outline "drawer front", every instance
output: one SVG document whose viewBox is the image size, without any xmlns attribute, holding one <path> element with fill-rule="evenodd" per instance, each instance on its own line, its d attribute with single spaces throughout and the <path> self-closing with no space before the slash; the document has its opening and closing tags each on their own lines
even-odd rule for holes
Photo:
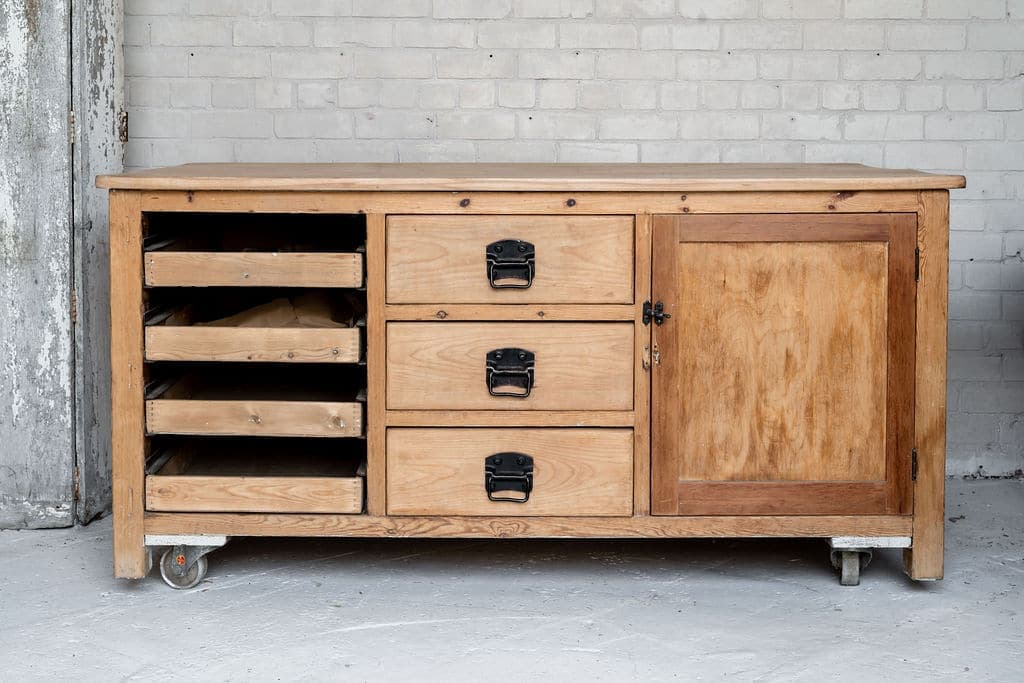
<svg viewBox="0 0 1024 683">
<path fill-rule="evenodd" d="M 389 323 L 387 327 L 387 407 L 396 410 L 633 410 L 634 335 L 632 323 Z M 514 362 L 520 350 L 532 361 L 532 369 Z M 492 362 L 497 351 L 505 351 L 500 362 Z"/>
<path fill-rule="evenodd" d="M 146 401 L 147 431 L 152 434 L 183 434 L 208 435 L 349 437 L 363 435 L 363 405 L 357 402 L 192 400 L 188 399 L 156 399 Z"/>
<path fill-rule="evenodd" d="M 230 361 L 253 362 L 351 363 L 357 363 L 361 360 L 360 330 L 356 328 L 330 329 L 254 328 L 173 326 L 147 327 L 145 334 L 145 356 L 148 361 Z"/>
<path fill-rule="evenodd" d="M 519 429 L 465 428 L 392 428 L 387 431 L 387 510 L 393 515 L 537 516 L 630 516 L 633 509 L 633 437 L 630 429 L 554 428 Z M 533 463 L 532 487 L 527 502 L 491 501 L 485 485 L 485 460 L 492 455 L 511 452 L 529 456 Z M 520 497 L 519 492 L 498 490 L 493 494 L 500 497 Z"/>
<path fill-rule="evenodd" d="M 288 287 L 314 287 L 341 288 L 361 287 L 363 283 L 363 257 L 358 253 L 225 252 L 153 251 L 145 254 L 145 281 L 148 286 L 202 287 L 209 286 Z"/>
<path fill-rule="evenodd" d="M 153 511 L 180 512 L 235 512 L 356 514 L 361 512 L 363 504 L 363 479 L 359 477 L 275 477 L 179 476 L 150 475 L 146 479 L 146 509 Z"/>
<path fill-rule="evenodd" d="M 396 304 L 433 303 L 549 303 L 628 304 L 633 302 L 634 226 L 633 217 L 609 216 L 388 216 L 387 221 L 387 302 Z M 489 266 L 488 245 L 508 240 L 530 243 L 524 254 L 512 244 L 505 244 L 500 252 L 494 252 Z M 532 253 L 532 265 L 522 263 Z"/>
</svg>

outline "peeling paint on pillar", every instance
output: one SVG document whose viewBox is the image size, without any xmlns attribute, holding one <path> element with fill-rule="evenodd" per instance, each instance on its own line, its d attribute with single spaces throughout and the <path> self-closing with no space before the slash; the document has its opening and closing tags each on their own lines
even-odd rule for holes
<svg viewBox="0 0 1024 683">
<path fill-rule="evenodd" d="M 69 74 L 70 7 L 67 1 L 0 0 L 0 374 L 0 528 L 66 526 L 73 522 L 74 409 L 73 404 L 73 343 L 70 318 L 71 270 L 71 182 L 69 112 L 70 97 Z"/>
<path fill-rule="evenodd" d="M 75 327 L 76 443 L 80 495 L 75 518 L 83 523 L 110 509 L 111 501 L 110 460 L 109 257 L 107 193 L 95 187 L 95 175 L 122 172 L 124 147 L 118 136 L 118 113 L 124 109 L 123 0 L 72 0 L 74 19 L 72 29 L 72 98 L 77 120 L 76 143 L 74 149 L 74 278 L 77 295 L 78 320 Z"/>
</svg>

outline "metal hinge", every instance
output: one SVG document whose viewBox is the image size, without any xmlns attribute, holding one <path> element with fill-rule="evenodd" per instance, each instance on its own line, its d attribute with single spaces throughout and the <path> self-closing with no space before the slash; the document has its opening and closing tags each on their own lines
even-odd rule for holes
<svg viewBox="0 0 1024 683">
<path fill-rule="evenodd" d="M 69 139 L 70 145 L 74 146 L 76 142 L 76 113 L 72 108 L 69 112 L 68 120 L 69 126 Z"/>
<path fill-rule="evenodd" d="M 918 474 L 918 452 L 915 447 L 912 451 L 912 481 L 916 481 Z"/>
<path fill-rule="evenodd" d="M 920 281 L 920 248 L 915 246 L 914 259 L 914 273 L 915 281 Z"/>
<path fill-rule="evenodd" d="M 118 112 L 118 135 L 120 143 L 127 143 L 129 138 L 128 119 L 128 113 L 125 109 Z"/>
</svg>

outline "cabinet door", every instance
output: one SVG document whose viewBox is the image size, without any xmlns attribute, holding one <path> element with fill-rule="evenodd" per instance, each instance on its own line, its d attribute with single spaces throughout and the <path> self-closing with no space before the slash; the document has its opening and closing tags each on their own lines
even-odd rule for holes
<svg viewBox="0 0 1024 683">
<path fill-rule="evenodd" d="M 660 216 L 655 218 L 653 293 L 671 317 L 655 327 L 652 411 L 652 513 L 665 515 L 844 514 L 910 513 L 914 390 L 916 216 L 912 214 L 740 215 Z"/>
</svg>

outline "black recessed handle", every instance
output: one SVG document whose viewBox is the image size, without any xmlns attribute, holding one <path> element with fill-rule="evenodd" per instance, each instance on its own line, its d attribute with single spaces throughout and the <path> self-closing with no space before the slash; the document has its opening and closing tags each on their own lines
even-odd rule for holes
<svg viewBox="0 0 1024 683">
<path fill-rule="evenodd" d="M 530 396 L 534 383 L 535 354 L 528 350 L 510 347 L 492 350 L 486 354 L 486 370 L 485 379 L 490 396 L 525 398 Z"/>
<path fill-rule="evenodd" d="M 532 285 L 535 274 L 535 247 L 531 242 L 515 239 L 505 239 L 488 244 L 485 251 L 488 279 L 491 287 L 497 289 L 509 288 L 514 289 L 523 289 L 528 288 Z"/>
<path fill-rule="evenodd" d="M 505 502 L 524 503 L 528 501 L 533 487 L 534 462 L 531 456 L 517 452 L 502 452 L 488 456 L 485 460 L 485 487 L 489 500 L 497 502 Z M 512 492 L 522 495 L 495 495 L 499 492 Z"/>
</svg>

